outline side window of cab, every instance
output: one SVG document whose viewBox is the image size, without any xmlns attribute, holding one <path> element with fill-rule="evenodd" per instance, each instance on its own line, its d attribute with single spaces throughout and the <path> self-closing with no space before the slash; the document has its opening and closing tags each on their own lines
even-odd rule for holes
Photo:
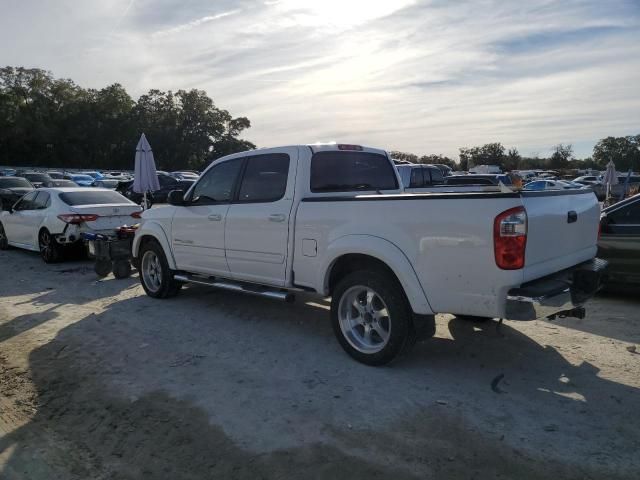
<svg viewBox="0 0 640 480">
<path fill-rule="evenodd" d="M 38 193 L 36 190 L 27 194 L 18 201 L 15 206 L 14 211 L 20 211 L 31 210 L 35 209 L 35 200 Z"/>
<path fill-rule="evenodd" d="M 203 174 L 192 189 L 187 200 L 192 204 L 197 205 L 207 205 L 230 202 L 232 198 L 234 189 L 244 158 L 236 158 L 215 165 Z"/>
</svg>

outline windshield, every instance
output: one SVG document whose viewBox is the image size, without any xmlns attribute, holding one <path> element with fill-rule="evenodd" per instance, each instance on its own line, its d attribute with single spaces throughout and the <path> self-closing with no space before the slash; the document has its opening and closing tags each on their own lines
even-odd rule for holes
<svg viewBox="0 0 640 480">
<path fill-rule="evenodd" d="M 32 186 L 26 179 L 19 177 L 5 177 L 0 179 L 0 188 L 31 188 Z"/>
<path fill-rule="evenodd" d="M 77 184 L 70 180 L 64 180 L 54 179 L 54 180 L 47 182 L 46 182 L 45 186 L 48 187 L 77 187 Z"/>
<path fill-rule="evenodd" d="M 48 174 L 36 173 L 26 173 L 22 176 L 30 181 L 35 182 L 45 182 L 51 179 Z"/>
<path fill-rule="evenodd" d="M 88 175 L 73 175 L 72 178 L 75 181 L 93 181 L 94 179 L 94 178 Z"/>
<path fill-rule="evenodd" d="M 89 189 L 86 191 L 64 192 L 59 195 L 60 199 L 69 206 L 109 204 L 134 204 L 129 199 L 114 191 L 104 191 Z"/>
</svg>

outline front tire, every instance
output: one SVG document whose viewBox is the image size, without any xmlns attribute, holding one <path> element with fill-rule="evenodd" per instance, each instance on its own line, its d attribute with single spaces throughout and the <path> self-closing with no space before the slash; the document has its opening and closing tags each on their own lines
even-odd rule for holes
<svg viewBox="0 0 640 480">
<path fill-rule="evenodd" d="M 354 359 L 365 364 L 375 366 L 387 364 L 414 344 L 416 335 L 412 320 L 412 310 L 401 286 L 396 279 L 387 273 L 375 270 L 364 270 L 351 273 L 343 278 L 334 289 L 331 305 L 331 315 L 333 330 L 342 348 Z"/>
<path fill-rule="evenodd" d="M 156 241 L 152 240 L 147 242 L 142 246 L 140 254 L 141 261 L 140 268 L 140 280 L 143 288 L 148 295 L 154 298 L 168 298 L 176 295 L 182 286 L 182 283 L 178 282 L 173 279 L 173 273 L 170 269 L 163 250 Z"/>
<path fill-rule="evenodd" d="M 5 250 L 9 249 L 9 245 L 8 240 L 6 233 L 2 224 L 0 222 L 0 250 Z"/>
<path fill-rule="evenodd" d="M 58 262 L 61 257 L 61 250 L 62 248 L 47 229 L 42 229 L 39 233 L 38 237 L 40 254 L 44 262 L 48 264 Z"/>
</svg>

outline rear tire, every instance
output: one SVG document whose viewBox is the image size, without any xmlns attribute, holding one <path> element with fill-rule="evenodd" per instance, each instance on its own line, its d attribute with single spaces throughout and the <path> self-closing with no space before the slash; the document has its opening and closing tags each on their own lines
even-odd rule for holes
<svg viewBox="0 0 640 480">
<path fill-rule="evenodd" d="M 334 333 L 343 349 L 353 358 L 362 363 L 373 366 L 385 365 L 393 360 L 399 355 L 408 351 L 415 342 L 416 334 L 412 319 L 412 310 L 401 286 L 394 277 L 385 272 L 377 270 L 364 270 L 351 273 L 338 282 L 333 292 L 331 306 L 331 317 Z"/>
<path fill-rule="evenodd" d="M 154 240 L 150 240 L 142 246 L 140 254 L 140 280 L 143 288 L 150 297 L 163 299 L 177 295 L 183 284 L 173 279 L 173 273 L 170 269 L 163 250 L 161 246 Z"/>
<path fill-rule="evenodd" d="M 119 260 L 114 262 L 113 263 L 113 274 L 116 279 L 124 279 L 130 277 L 131 273 L 131 263 L 127 260 Z"/>
<path fill-rule="evenodd" d="M 94 267 L 95 273 L 101 278 L 108 276 L 112 269 L 112 265 L 111 261 L 104 259 L 100 260 L 96 260 Z"/>
<path fill-rule="evenodd" d="M 45 263 L 55 263 L 60 260 L 62 252 L 62 248 L 61 246 L 50 233 L 47 229 L 42 229 L 39 233 L 38 237 L 39 243 L 40 254 Z"/>
</svg>

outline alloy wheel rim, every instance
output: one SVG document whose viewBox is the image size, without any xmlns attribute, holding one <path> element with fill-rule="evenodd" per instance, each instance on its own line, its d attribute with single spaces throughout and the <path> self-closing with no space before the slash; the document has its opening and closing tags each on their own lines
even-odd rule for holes
<svg viewBox="0 0 640 480">
<path fill-rule="evenodd" d="M 42 232 L 40 235 L 40 251 L 43 258 L 47 260 L 51 258 L 51 240 L 49 234 L 46 232 Z"/>
<path fill-rule="evenodd" d="M 338 308 L 338 320 L 343 335 L 351 346 L 360 352 L 368 354 L 373 354 L 382 350 L 389 341 L 391 330 L 391 319 L 389 310 L 382 298 L 376 291 L 369 287 L 360 285 L 349 288 L 341 297 Z"/>
<path fill-rule="evenodd" d="M 148 289 L 155 293 L 160 289 L 162 281 L 162 268 L 158 256 L 152 251 L 146 251 L 142 259 L 142 267 L 141 265 L 143 279 Z"/>
</svg>

